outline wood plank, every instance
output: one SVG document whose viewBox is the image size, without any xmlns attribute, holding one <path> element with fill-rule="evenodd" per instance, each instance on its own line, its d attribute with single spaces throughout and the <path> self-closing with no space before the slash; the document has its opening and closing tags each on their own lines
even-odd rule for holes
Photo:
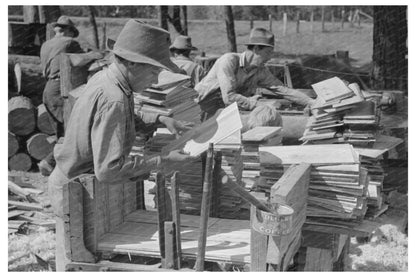
<svg viewBox="0 0 416 277">
<path fill-rule="evenodd" d="M 17 210 L 12 210 L 8 212 L 8 219 L 11 219 L 21 215 L 25 214 L 25 211 Z"/>
<path fill-rule="evenodd" d="M 162 264 L 163 267 L 165 267 L 165 241 L 164 226 L 164 222 L 169 219 L 167 219 L 166 205 L 165 192 L 165 177 L 159 172 L 157 172 L 156 177 L 156 197 L 157 201 L 158 219 L 158 227 L 159 247 Z"/>
<path fill-rule="evenodd" d="M 180 177 L 178 172 L 174 172 L 171 178 L 171 184 L 172 214 L 173 226 L 167 226 L 173 229 L 175 233 L 174 236 L 175 240 L 174 255 L 174 264 L 175 262 L 174 268 L 179 269 L 181 266 L 181 237 L 180 233 L 181 225 L 180 217 L 179 194 L 179 187 L 180 181 L 179 177 Z M 165 234 L 166 232 L 166 222 L 165 224 Z M 168 269 L 170 267 L 167 265 Z"/>
<path fill-rule="evenodd" d="M 260 142 L 265 141 L 268 139 L 277 135 L 282 132 L 282 127 L 264 126 L 257 126 L 250 130 L 249 130 L 242 134 L 242 140 L 245 142 Z"/>
<path fill-rule="evenodd" d="M 291 146 L 265 146 L 259 148 L 260 160 L 260 164 L 284 164 L 282 165 L 290 164 L 309 163 L 315 165 L 344 164 L 352 164 L 359 163 L 359 159 L 357 154 L 351 145 L 347 144 L 339 144 L 337 145 L 329 144 L 323 145 L 313 145 Z"/>
<path fill-rule="evenodd" d="M 16 206 L 17 208 L 17 209 L 29 211 L 43 211 L 43 209 L 42 205 L 35 203 L 20 202 L 18 201 L 9 200 L 8 203 L 9 205 Z"/>
<path fill-rule="evenodd" d="M 183 149 L 184 151 L 192 156 L 197 156 L 207 150 L 209 143 L 217 143 L 234 133 L 242 128 L 242 124 L 238 110 L 237 104 L 233 103 L 213 117 L 206 121 L 205 121 L 200 125 L 195 127 L 183 135 L 180 139 L 176 140 L 163 148 L 162 152 L 169 152 L 175 149 Z"/>
</svg>

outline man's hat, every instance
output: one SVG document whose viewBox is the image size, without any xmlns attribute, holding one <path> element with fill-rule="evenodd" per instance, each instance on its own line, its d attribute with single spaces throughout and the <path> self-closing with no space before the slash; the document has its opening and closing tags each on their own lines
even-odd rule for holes
<svg viewBox="0 0 416 277">
<path fill-rule="evenodd" d="M 57 22 L 52 23 L 51 26 L 54 28 L 58 26 L 64 28 L 70 28 L 74 33 L 74 37 L 76 37 L 79 35 L 79 31 L 78 30 L 75 26 L 72 20 L 68 17 L 63 15 L 58 18 Z"/>
<path fill-rule="evenodd" d="M 251 32 L 249 38 L 249 42 L 244 44 L 247 45 L 261 45 L 265 46 L 274 47 L 275 43 L 274 41 L 274 37 L 273 33 L 263 28 L 253 28 Z"/>
<path fill-rule="evenodd" d="M 181 35 L 177 37 L 176 38 L 174 42 L 170 47 L 169 49 L 190 50 L 197 50 L 197 48 L 193 46 L 192 47 L 191 39 L 190 37 Z"/>
<path fill-rule="evenodd" d="M 119 35 L 115 43 L 111 43 L 111 39 L 107 41 L 107 47 L 115 54 L 129 61 L 137 63 L 145 63 L 150 64 L 172 71 L 178 71 L 178 68 L 170 59 L 169 47 L 170 43 L 170 34 L 165 30 L 134 19 L 130 19 L 125 25 Z"/>
</svg>

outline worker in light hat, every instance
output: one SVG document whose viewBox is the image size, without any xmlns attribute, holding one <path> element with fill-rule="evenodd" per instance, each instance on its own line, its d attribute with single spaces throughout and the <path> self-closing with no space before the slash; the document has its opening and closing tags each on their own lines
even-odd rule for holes
<svg viewBox="0 0 416 277">
<path fill-rule="evenodd" d="M 301 105 L 307 106 L 312 104 L 314 100 L 299 91 L 285 87 L 281 81 L 274 76 L 264 64 L 272 57 L 275 44 L 275 37 L 271 32 L 263 28 L 255 28 L 251 31 L 247 45 L 247 50 L 242 53 L 226 53 L 217 60 L 211 69 L 201 82 L 196 85 L 195 88 L 199 95 L 197 100 L 200 105 L 202 111 L 201 120 L 205 120 L 214 115 L 216 111 L 236 101 L 240 109 L 252 111 L 255 108 L 261 95 L 256 95 L 256 88 L 266 88 L 273 91 L 277 94 L 284 98 Z"/>
<path fill-rule="evenodd" d="M 74 105 L 67 127 L 63 143 L 60 147 L 55 148 L 56 167 L 49 178 L 49 194 L 56 216 L 56 228 L 65 228 L 63 209 L 63 185 L 85 173 L 94 173 L 97 180 L 101 182 L 112 183 L 121 183 L 136 179 L 168 161 L 183 162 L 194 159 L 187 155 L 175 150 L 163 156 L 155 156 L 145 159 L 140 156 L 129 156 L 136 134 L 133 92 L 141 91 L 152 83 L 156 83 L 159 72 L 163 69 L 177 72 L 177 67 L 171 62 L 169 53 L 170 37 L 167 31 L 144 23 L 137 20 L 130 19 L 123 28 L 111 50 L 114 55 L 114 62 L 90 78 L 84 90 Z M 177 134 L 190 128 L 185 125 L 171 118 L 155 114 L 139 113 L 143 124 L 162 122 L 172 133 Z M 64 270 L 67 259 L 61 245 L 57 245 L 56 259 L 58 271 Z M 70 249 L 83 256 L 83 261 L 94 262 L 95 257 L 81 245 L 75 249 Z M 76 233 L 71 235 L 82 241 L 83 237 L 83 228 L 74 229 Z M 76 220 L 77 215 L 75 211 L 70 218 Z M 57 232 L 57 239 L 64 232 Z M 82 199 L 78 199 L 80 205 L 82 206 Z"/>
<path fill-rule="evenodd" d="M 197 50 L 197 48 L 192 45 L 191 38 L 187 36 L 180 35 L 175 39 L 173 43 L 170 47 L 170 51 L 172 56 L 171 61 L 177 65 L 177 66 L 185 71 L 187 75 L 191 77 L 192 86 L 194 86 L 204 77 L 206 73 L 202 66 L 201 66 L 195 62 L 190 58 L 190 54 L 192 50 Z"/>
</svg>

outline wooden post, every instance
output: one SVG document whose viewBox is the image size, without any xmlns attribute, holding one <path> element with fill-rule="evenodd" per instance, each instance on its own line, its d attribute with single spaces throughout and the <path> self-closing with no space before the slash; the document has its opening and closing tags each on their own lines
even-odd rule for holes
<svg viewBox="0 0 416 277">
<path fill-rule="evenodd" d="M 357 20 L 359 28 L 360 26 L 361 21 L 360 18 L 360 11 L 358 8 L 356 11 Z"/>
<path fill-rule="evenodd" d="M 287 24 L 287 13 L 284 13 L 283 16 L 283 36 L 286 36 Z"/>
<path fill-rule="evenodd" d="M 257 272 L 263 272 L 267 270 L 267 266 L 266 262 L 267 258 L 268 242 L 268 236 L 260 233 L 253 229 L 253 219 L 256 215 L 256 207 L 253 205 L 251 205 L 250 220 L 251 231 L 250 232 L 250 258 L 251 262 L 250 267 L 250 271 Z"/>
<path fill-rule="evenodd" d="M 165 241 L 164 224 L 166 220 L 167 222 L 167 213 L 166 209 L 167 207 L 166 203 L 165 184 L 165 179 L 162 173 L 158 172 L 157 171 L 155 183 L 156 181 L 156 194 L 158 214 L 158 222 L 159 242 L 159 246 L 161 258 L 162 267 L 166 267 L 165 260 Z"/>
<path fill-rule="evenodd" d="M 221 176 L 220 174 L 221 170 L 222 156 L 222 152 L 220 151 L 215 151 L 214 157 L 213 176 L 213 181 L 211 199 L 210 203 L 212 208 L 211 209 L 210 216 L 213 217 L 218 217 L 219 213 L 220 198 L 220 194 L 222 185 L 221 180 Z"/>
<path fill-rule="evenodd" d="M 99 48 L 99 44 L 98 31 L 96 22 L 95 17 L 95 10 L 94 6 L 88 6 L 89 10 L 89 16 L 90 24 L 92 25 L 93 29 L 93 38 L 95 50 Z"/>
<path fill-rule="evenodd" d="M 106 43 L 107 39 L 106 28 L 106 22 L 104 22 L 102 26 L 102 41 L 100 49 L 103 50 L 105 50 L 107 48 Z"/>
<path fill-rule="evenodd" d="M 322 32 L 326 31 L 325 30 L 325 6 L 322 6 L 321 9 L 321 18 Z"/>
<path fill-rule="evenodd" d="M 209 194 L 211 189 L 212 183 L 212 175 L 213 153 L 213 143 L 210 143 L 208 148 L 205 169 L 205 173 L 204 178 L 202 199 L 200 221 L 200 232 L 198 240 L 198 249 L 195 267 L 196 271 L 204 271 L 205 251 L 206 245 L 207 229 L 209 213 Z"/>
<path fill-rule="evenodd" d="M 188 27 L 187 10 L 187 6 L 185 5 L 183 6 L 181 6 L 183 17 L 183 29 L 184 35 L 188 36 Z"/>
<path fill-rule="evenodd" d="M 224 6 L 224 10 L 226 27 L 228 46 L 230 52 L 237 52 L 237 48 L 235 31 L 233 14 L 232 7 L 233 6 Z"/>
<path fill-rule="evenodd" d="M 312 8 L 310 16 L 311 31 L 312 32 L 313 32 L 314 26 L 313 27 L 314 23 L 314 11 Z"/>
<path fill-rule="evenodd" d="M 269 14 L 269 29 L 272 33 L 272 22 L 273 24 L 272 20 L 272 16 L 273 15 Z"/>
<path fill-rule="evenodd" d="M 349 11 L 349 15 L 348 19 L 350 23 L 350 26 L 351 28 L 354 27 L 353 16 L 353 11 L 351 10 Z"/>
<path fill-rule="evenodd" d="M 300 25 L 300 11 L 297 11 L 296 16 L 296 33 L 299 33 Z"/>
<path fill-rule="evenodd" d="M 169 269 L 179 269 L 178 266 L 177 246 L 176 243 L 177 240 L 176 235 L 176 226 L 174 222 L 170 221 L 165 221 L 164 224 L 164 231 L 165 239 L 164 243 L 165 247 L 165 264 L 164 268 Z"/>
<path fill-rule="evenodd" d="M 249 33 L 254 27 L 254 23 L 253 16 L 250 16 L 250 28 Z"/>
<path fill-rule="evenodd" d="M 342 9 L 341 14 L 341 29 L 345 28 L 344 27 L 345 17 L 345 11 L 346 10 Z"/>
<path fill-rule="evenodd" d="M 142 180 L 140 180 L 136 182 L 136 209 L 145 210 L 146 210 L 145 201 L 144 185 L 144 181 Z"/>
<path fill-rule="evenodd" d="M 291 76 L 289 68 L 287 64 L 284 65 L 285 81 L 286 84 L 289 88 L 293 88 L 293 84 L 291 78 Z"/>
<path fill-rule="evenodd" d="M 174 268 L 177 269 L 181 268 L 181 241 L 180 228 L 181 224 L 180 217 L 180 212 L 179 191 L 179 187 L 180 181 L 178 172 L 174 172 L 171 178 L 171 189 L 172 211 L 172 217 L 174 226 L 175 248 L 175 252 Z M 165 223 L 165 229 L 166 227 L 166 221 Z"/>
<path fill-rule="evenodd" d="M 334 31 L 335 27 L 335 18 L 334 9 L 331 9 L 331 20 L 332 28 Z"/>
</svg>

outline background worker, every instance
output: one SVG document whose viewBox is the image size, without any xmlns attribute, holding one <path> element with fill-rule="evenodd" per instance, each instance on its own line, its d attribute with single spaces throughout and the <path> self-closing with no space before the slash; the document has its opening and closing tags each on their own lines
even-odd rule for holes
<svg viewBox="0 0 416 277">
<path fill-rule="evenodd" d="M 197 50 L 197 48 L 192 45 L 190 37 L 181 35 L 176 38 L 173 43 L 169 48 L 172 56 L 171 61 L 176 64 L 179 68 L 184 70 L 188 76 L 191 76 L 191 81 L 193 87 L 204 77 L 206 73 L 202 66 L 196 63 L 190 58 L 190 54 L 192 50 Z"/>
<path fill-rule="evenodd" d="M 125 182 L 139 178 L 167 161 L 182 162 L 193 159 L 188 155 L 182 154 L 178 149 L 164 156 L 156 156 L 145 158 L 138 156 L 129 156 L 136 135 L 133 91 L 140 91 L 157 81 L 158 75 L 162 69 L 171 70 L 179 70 L 171 61 L 169 54 L 169 33 L 164 30 L 130 18 L 119 35 L 113 47 L 114 61 L 109 67 L 95 74 L 88 82 L 84 90 L 73 107 L 63 142 L 60 146 L 55 148 L 56 166 L 48 180 L 49 192 L 53 208 L 55 212 L 57 228 L 65 228 L 63 214 L 63 186 L 71 180 L 84 173 L 94 173 L 99 182 Z M 140 113 L 144 124 L 162 122 L 172 133 L 177 134 L 188 129 L 185 125 L 171 118 L 154 114 Z M 57 243 L 57 270 L 62 270 L 65 257 L 61 247 Z M 84 253 L 83 261 L 94 261 L 92 254 L 86 250 L 80 248 L 74 250 Z M 83 239 L 83 228 L 75 229 L 80 231 L 75 234 L 71 231 L 71 235 Z M 71 213 L 71 219 L 78 216 Z M 82 199 L 78 199 L 80 205 L 82 206 Z M 63 232 L 56 233 L 61 236 Z"/>
<path fill-rule="evenodd" d="M 84 53 L 80 45 L 74 38 L 78 37 L 79 32 L 70 18 L 66 16 L 61 16 L 55 23 L 51 23 L 54 28 L 55 36 L 51 39 L 45 42 L 41 47 L 40 56 L 43 75 L 47 80 L 43 93 L 43 101 L 56 135 L 58 139 L 64 136 L 63 109 L 63 99 L 61 95 L 60 84 L 60 53 L 83 53 L 85 54 L 79 56 L 74 66 L 83 66 L 95 60 L 104 57 L 100 52 L 95 52 Z M 52 152 L 38 164 L 41 173 L 45 176 L 49 176 L 55 165 L 55 161 Z"/>
<path fill-rule="evenodd" d="M 226 53 L 217 60 L 209 72 L 195 88 L 199 95 L 197 101 L 200 105 L 202 112 L 202 121 L 214 115 L 217 110 L 226 106 L 236 101 L 240 109 L 245 110 L 252 110 L 256 107 L 257 101 L 262 95 L 256 95 L 256 88 L 266 88 L 286 99 L 301 105 L 307 106 L 312 104 L 314 100 L 303 93 L 299 91 L 285 87 L 281 81 L 274 76 L 264 64 L 270 59 L 273 53 L 275 43 L 273 34 L 269 31 L 263 28 L 256 28 L 251 31 L 247 46 L 247 50 L 242 53 Z"/>
</svg>

